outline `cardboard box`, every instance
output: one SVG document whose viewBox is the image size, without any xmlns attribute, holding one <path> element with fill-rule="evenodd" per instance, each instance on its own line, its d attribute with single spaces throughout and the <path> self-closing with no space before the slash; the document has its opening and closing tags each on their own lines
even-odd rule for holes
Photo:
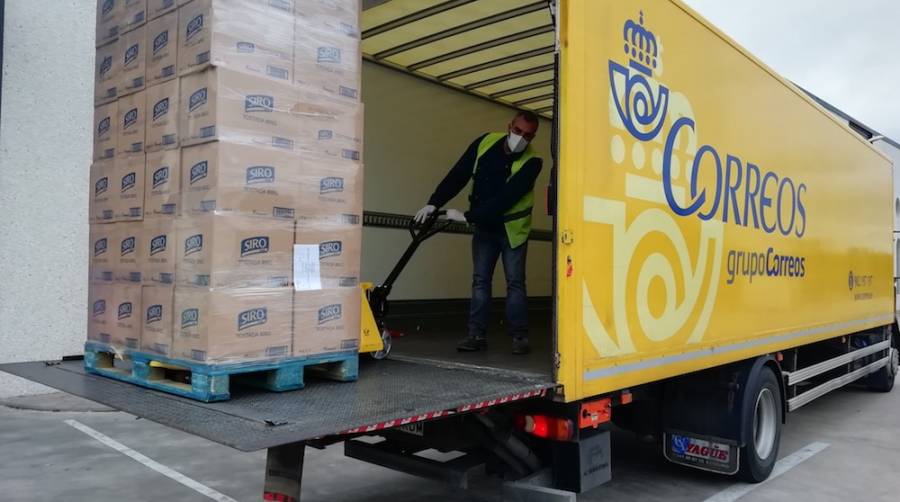
<svg viewBox="0 0 900 502">
<path fill-rule="evenodd" d="M 120 36 L 119 44 L 121 71 L 118 92 L 119 97 L 139 91 L 145 88 L 146 81 L 147 43 L 147 35 L 146 26 L 142 26 Z"/>
<path fill-rule="evenodd" d="M 143 210 L 145 185 L 146 157 L 144 153 L 117 157 L 115 164 L 115 177 L 110 180 L 115 183 L 112 188 L 114 192 L 113 205 L 114 217 L 115 221 L 140 221 L 143 217 Z"/>
<path fill-rule="evenodd" d="M 141 299 L 142 289 L 141 284 L 112 284 L 115 309 L 111 314 L 115 316 L 113 320 L 114 324 L 111 335 L 111 344 L 115 347 L 131 349 L 139 349 L 142 324 L 142 303 Z"/>
<path fill-rule="evenodd" d="M 118 88 L 121 72 L 121 61 L 119 57 L 119 41 L 116 40 L 97 48 L 96 52 L 95 67 L 95 92 L 94 97 L 95 105 L 105 104 L 116 100 L 118 96 Z"/>
<path fill-rule="evenodd" d="M 146 122 L 146 94 L 144 90 L 120 98 L 118 102 L 118 131 L 117 152 L 118 156 L 139 153 L 144 153 Z"/>
<path fill-rule="evenodd" d="M 294 251 L 295 260 L 294 279 L 295 288 L 299 290 L 303 289 L 358 288 L 361 264 L 362 225 L 339 224 L 333 216 L 320 218 L 304 218 L 298 221 L 295 228 Z M 318 278 L 311 275 L 318 269 Z M 308 276 L 302 278 L 297 276 L 304 273 Z M 304 258 L 308 263 L 301 263 Z"/>
<path fill-rule="evenodd" d="M 363 167 L 360 165 L 313 157 L 301 157 L 295 174 L 297 182 L 295 186 L 296 212 L 297 216 L 331 215 L 338 214 L 361 215 L 363 211 Z"/>
<path fill-rule="evenodd" d="M 115 229 L 111 230 L 117 238 L 112 252 L 117 253 L 113 277 L 115 282 L 134 283 L 141 283 L 142 264 L 141 259 L 141 254 L 143 235 L 143 227 L 141 222 L 114 223 Z"/>
<path fill-rule="evenodd" d="M 174 330 L 172 357 L 208 363 L 226 363 L 283 358 L 291 356 L 292 322 L 292 292 L 291 288 L 222 290 L 211 290 L 176 287 L 175 296 L 176 323 Z"/>
<path fill-rule="evenodd" d="M 203 70 L 211 65 L 253 74 L 257 76 L 290 83 L 293 64 L 293 32 L 294 28 L 291 2 L 283 0 L 276 1 L 262 0 L 194 0 L 180 9 L 179 22 L 179 49 L 178 62 L 180 75 Z"/>
<path fill-rule="evenodd" d="M 181 78 L 181 108 L 179 131 L 182 147 L 215 140 L 252 144 L 291 150 L 294 146 L 294 137 L 298 129 L 297 117 L 290 112 L 297 106 L 297 93 L 293 87 L 246 74 L 213 67 L 206 71 L 192 74 Z"/>
<path fill-rule="evenodd" d="M 295 37 L 294 58 L 294 83 L 316 92 L 352 102 L 360 101 L 361 75 L 361 54 L 360 41 L 356 34 L 349 35 L 343 32 L 310 29 L 305 26 L 302 19 L 298 19 Z"/>
<path fill-rule="evenodd" d="M 300 101 L 294 109 L 298 125 L 295 140 L 295 149 L 305 155 L 358 163 L 362 162 L 363 142 L 363 109 L 361 104 L 352 104 L 342 103 L 319 94 L 299 92 Z"/>
<path fill-rule="evenodd" d="M 177 149 L 164 150 L 148 153 L 146 157 L 144 217 L 173 217 L 179 214 L 181 161 L 181 151 Z"/>
<path fill-rule="evenodd" d="M 140 340 L 140 348 L 144 351 L 170 357 L 172 348 L 174 317 L 174 285 L 157 285 L 149 286 L 145 285 L 142 289 L 142 330 Z"/>
<path fill-rule="evenodd" d="M 147 6 L 148 0 L 121 0 L 123 3 L 123 11 L 119 28 L 120 36 L 126 33 L 144 25 L 148 19 L 147 14 Z"/>
<path fill-rule="evenodd" d="M 148 0 L 147 12 L 148 14 L 148 20 L 152 20 L 171 12 L 175 12 L 177 8 L 178 4 L 175 0 Z"/>
<path fill-rule="evenodd" d="M 214 211 L 218 214 L 225 213 L 237 213 L 291 219 L 295 216 L 295 198 L 296 179 L 300 158 L 292 152 L 285 152 L 249 145 L 225 142 L 211 142 L 182 149 L 182 164 L 185 168 L 182 174 L 182 209 L 185 215 Z"/>
<path fill-rule="evenodd" d="M 115 165 L 116 159 L 102 159 L 94 162 L 90 169 L 90 181 L 92 189 L 92 194 L 89 205 L 89 218 L 91 222 L 112 222 L 115 218 L 115 210 L 116 190 L 114 189 L 116 176 L 116 172 Z"/>
<path fill-rule="evenodd" d="M 220 215 L 211 213 L 203 216 L 178 218 L 176 225 L 177 246 L 176 283 L 180 285 L 211 288 L 280 287 L 291 285 L 293 261 L 293 221 L 237 215 Z"/>
<path fill-rule="evenodd" d="M 116 246 L 119 242 L 117 232 L 116 234 L 117 226 L 112 224 L 91 224 L 89 229 L 91 252 L 90 271 L 90 281 L 95 282 L 112 282 L 114 279 L 114 274 L 118 267 L 118 254 Z"/>
<path fill-rule="evenodd" d="M 99 106 L 95 108 L 93 133 L 94 141 L 94 151 L 93 156 L 94 160 L 109 159 L 116 157 L 116 148 L 118 140 L 117 127 L 118 123 L 117 102 L 114 101 L 107 104 Z"/>
<path fill-rule="evenodd" d="M 147 44 L 149 48 L 147 66 L 147 85 L 152 86 L 177 77 L 178 21 L 177 12 L 172 11 L 147 23 Z"/>
<path fill-rule="evenodd" d="M 171 218 L 151 218 L 143 221 L 142 242 L 140 261 L 142 268 L 141 278 L 145 285 L 162 284 L 174 284 L 175 280 L 176 247 L 175 220 Z"/>
<path fill-rule="evenodd" d="M 298 292 L 294 292 L 294 323 L 293 356 L 311 356 L 321 354 L 340 352 L 356 352 L 359 346 L 360 330 L 360 312 L 361 306 L 359 289 L 354 288 L 341 288 Z"/>
<path fill-rule="evenodd" d="M 348 36 L 359 38 L 360 12 L 360 0 L 303 0 L 295 2 L 294 11 L 297 23 L 297 30 L 323 30 L 342 33 Z"/>
<path fill-rule="evenodd" d="M 115 301 L 113 297 L 113 284 L 90 283 L 88 287 L 88 317 L 87 340 L 104 343 L 111 343 L 112 339 L 112 332 L 114 328 L 114 319 L 113 314 L 115 306 Z"/>
<path fill-rule="evenodd" d="M 97 4 L 96 27 L 96 38 L 95 42 L 97 47 L 104 45 L 116 39 L 119 35 L 119 23 L 123 12 L 124 0 L 98 0 Z"/>
<path fill-rule="evenodd" d="M 147 114 L 145 150 L 149 152 L 165 149 L 178 148 L 178 115 L 180 94 L 177 80 L 171 80 L 149 87 L 146 91 L 147 100 L 146 104 L 148 112 Z"/>
</svg>

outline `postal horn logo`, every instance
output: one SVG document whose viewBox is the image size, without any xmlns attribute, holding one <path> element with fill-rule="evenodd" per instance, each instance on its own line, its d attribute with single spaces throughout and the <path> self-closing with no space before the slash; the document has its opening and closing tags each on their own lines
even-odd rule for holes
<svg viewBox="0 0 900 502">
<path fill-rule="evenodd" d="M 623 170 L 626 174 L 618 178 L 623 185 L 605 196 L 584 195 L 583 217 L 587 224 L 605 226 L 612 238 L 605 242 L 612 260 L 611 272 L 597 282 L 582 281 L 583 327 L 594 348 L 603 357 L 635 353 L 637 346 L 645 347 L 659 342 L 690 344 L 702 341 L 714 305 L 722 259 L 723 223 L 717 220 L 674 217 L 664 195 L 660 138 L 673 120 L 693 113 L 687 97 L 673 91 L 659 80 L 663 77 L 664 38 L 651 30 L 643 10 L 636 18 L 623 21 L 620 41 L 625 57 L 606 60 L 609 82 L 608 109 L 598 110 L 596 115 L 610 120 L 610 137 L 605 139 L 612 162 L 601 162 L 604 168 Z M 684 164 L 695 151 L 696 136 L 685 133 L 678 143 Z M 604 295 L 610 290 L 610 315 L 601 315 L 594 305 L 594 295 Z M 674 190 L 680 198 L 686 195 L 687 189 L 684 176 Z"/>
<path fill-rule="evenodd" d="M 257 307 L 259 308 L 254 308 L 243 311 L 238 314 L 237 323 L 238 332 L 248 328 L 265 324 L 267 321 L 267 307 Z"/>
</svg>

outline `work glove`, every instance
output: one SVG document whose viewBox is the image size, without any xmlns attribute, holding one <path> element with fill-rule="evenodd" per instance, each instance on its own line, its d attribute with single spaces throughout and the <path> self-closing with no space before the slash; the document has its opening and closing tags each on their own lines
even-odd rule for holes
<svg viewBox="0 0 900 502">
<path fill-rule="evenodd" d="M 458 210 L 454 209 L 448 209 L 445 216 L 448 220 L 457 222 L 467 224 L 467 220 L 462 212 Z"/>
<path fill-rule="evenodd" d="M 417 212 L 414 217 L 414 221 L 419 224 L 422 224 L 437 208 L 433 205 L 429 205 L 431 204 L 425 206 Z"/>
</svg>

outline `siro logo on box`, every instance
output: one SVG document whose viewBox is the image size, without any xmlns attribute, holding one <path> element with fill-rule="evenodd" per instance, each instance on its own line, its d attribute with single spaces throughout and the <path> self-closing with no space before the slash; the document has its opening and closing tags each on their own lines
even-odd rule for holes
<svg viewBox="0 0 900 502">
<path fill-rule="evenodd" d="M 155 189 L 168 182 L 169 178 L 169 166 L 164 166 L 154 171 L 152 178 L 152 188 Z"/>
<path fill-rule="evenodd" d="M 130 318 L 132 313 L 133 305 L 131 302 L 122 302 L 118 307 L 117 318 L 120 320 Z"/>
<path fill-rule="evenodd" d="M 341 63 L 341 52 L 339 48 L 335 47 L 324 46 L 317 48 L 317 63 Z"/>
<path fill-rule="evenodd" d="M 269 112 L 273 111 L 275 104 L 274 98 L 272 96 L 264 95 L 247 95 L 245 101 L 245 112 Z"/>
<path fill-rule="evenodd" d="M 153 44 L 153 56 L 157 55 L 161 50 L 167 47 L 168 43 L 169 34 L 168 30 L 160 32 L 154 39 Z"/>
<path fill-rule="evenodd" d="M 185 239 L 184 248 L 184 252 L 185 256 L 201 251 L 203 246 L 203 234 L 196 234 Z"/>
<path fill-rule="evenodd" d="M 189 112 L 193 112 L 199 107 L 205 105 L 207 102 L 207 89 L 208 88 L 204 87 L 192 93 L 189 99 Z"/>
<path fill-rule="evenodd" d="M 238 314 L 237 325 L 238 331 L 240 331 L 251 327 L 265 324 L 267 321 L 267 308 L 263 307 L 258 307 L 241 312 Z"/>
<path fill-rule="evenodd" d="M 236 49 L 238 53 L 255 53 L 255 44 L 251 42 L 237 42 Z"/>
<path fill-rule="evenodd" d="M 318 131 L 318 139 L 321 140 L 328 140 L 333 139 L 334 135 L 334 134 L 332 130 L 324 129 Z"/>
<path fill-rule="evenodd" d="M 108 245 L 107 238 L 102 238 L 95 241 L 93 255 L 96 257 L 106 253 Z"/>
<path fill-rule="evenodd" d="M 133 253 L 135 249 L 135 237 L 131 236 L 126 238 L 121 241 L 120 250 L 120 254 L 123 256 L 127 254 Z"/>
<path fill-rule="evenodd" d="M 246 169 L 246 184 L 249 185 L 264 183 L 271 183 L 275 182 L 275 167 L 271 166 L 251 166 Z"/>
<path fill-rule="evenodd" d="M 138 108 L 133 108 L 126 113 L 124 117 L 123 124 L 124 128 L 127 129 L 136 124 L 138 117 Z"/>
<path fill-rule="evenodd" d="M 157 121 L 159 119 L 163 117 L 167 114 L 169 110 L 169 106 L 170 102 L 168 97 L 166 97 L 156 103 L 153 108 L 153 121 Z"/>
<path fill-rule="evenodd" d="M 329 193 L 342 192 L 344 191 L 344 179 L 340 177 L 327 177 L 320 180 L 320 194 L 325 194 Z"/>
<path fill-rule="evenodd" d="M 115 0 L 104 0 L 101 7 L 101 15 L 104 17 L 110 14 L 113 9 L 115 4 Z"/>
<path fill-rule="evenodd" d="M 136 173 L 132 172 L 127 174 L 122 178 L 121 183 L 121 191 L 124 192 L 134 188 L 136 184 Z"/>
<path fill-rule="evenodd" d="M 191 167 L 190 172 L 190 184 L 194 184 L 195 182 L 200 180 L 206 178 L 208 173 L 208 162 L 204 160 L 198 163 Z"/>
<path fill-rule="evenodd" d="M 106 135 L 110 130 L 110 126 L 111 122 L 110 117 L 106 117 L 99 121 L 97 129 L 98 137 L 102 137 Z"/>
<path fill-rule="evenodd" d="M 164 235 L 159 235 L 151 239 L 150 246 L 150 256 L 166 251 L 167 243 L 167 235 L 163 234 Z"/>
<path fill-rule="evenodd" d="M 106 302 L 103 298 L 94 302 L 92 308 L 92 314 L 94 317 L 104 315 L 106 311 Z"/>
<path fill-rule="evenodd" d="M 111 69 L 112 63 L 112 56 L 105 56 L 101 62 L 99 73 L 100 77 L 104 77 L 108 74 Z"/>
<path fill-rule="evenodd" d="M 196 308 L 190 308 L 182 311 L 181 316 L 181 327 L 182 329 L 190 327 L 197 326 L 199 321 L 199 310 Z"/>
<path fill-rule="evenodd" d="M 203 14 L 199 14 L 189 21 L 187 25 L 186 32 L 187 40 L 189 40 L 198 33 L 202 31 L 204 23 L 204 18 Z"/>
<path fill-rule="evenodd" d="M 145 323 L 148 324 L 161 321 L 163 313 L 161 304 L 156 304 L 148 307 L 146 311 L 146 319 Z"/>
<path fill-rule="evenodd" d="M 323 259 L 336 256 L 340 256 L 342 252 L 342 241 L 328 241 L 326 242 L 320 243 L 319 248 L 320 260 Z"/>
<path fill-rule="evenodd" d="M 106 192 L 108 188 L 108 177 L 102 177 L 95 182 L 95 197 Z"/>
<path fill-rule="evenodd" d="M 258 254 L 268 253 L 269 249 L 269 237 L 265 236 L 258 236 L 245 239 L 241 241 L 240 250 L 240 256 L 243 257 Z"/>
<path fill-rule="evenodd" d="M 319 309 L 318 314 L 318 324 L 320 325 L 331 321 L 340 320 L 342 316 L 342 304 L 331 304 L 323 307 Z"/>
<path fill-rule="evenodd" d="M 140 50 L 139 48 L 139 44 L 134 44 L 128 48 L 125 53 L 124 61 L 125 67 L 132 63 L 136 61 L 139 55 Z"/>
</svg>

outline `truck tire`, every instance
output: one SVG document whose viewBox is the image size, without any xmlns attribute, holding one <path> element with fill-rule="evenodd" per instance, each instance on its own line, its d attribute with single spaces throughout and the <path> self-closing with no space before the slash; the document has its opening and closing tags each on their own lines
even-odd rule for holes
<svg viewBox="0 0 900 502">
<path fill-rule="evenodd" d="M 748 394 L 753 397 L 743 411 L 744 417 L 743 422 L 748 429 L 743 436 L 747 438 L 747 444 L 741 448 L 739 477 L 746 482 L 759 483 L 768 478 L 772 471 L 778 456 L 783 412 L 783 402 L 777 377 L 769 366 L 761 368 L 755 379 L 748 382 Z"/>
<path fill-rule="evenodd" d="M 898 372 L 898 366 L 900 366 L 900 352 L 896 346 L 891 348 L 891 359 L 888 364 L 869 376 L 867 383 L 869 389 L 878 392 L 882 392 L 886 393 L 891 391 L 894 386 L 895 378 Z"/>
</svg>

